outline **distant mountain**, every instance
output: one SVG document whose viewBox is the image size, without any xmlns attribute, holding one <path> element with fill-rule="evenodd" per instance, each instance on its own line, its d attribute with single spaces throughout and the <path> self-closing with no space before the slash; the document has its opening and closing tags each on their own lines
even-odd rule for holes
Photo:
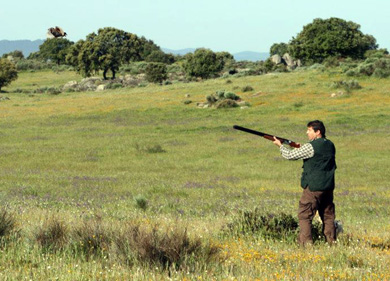
<svg viewBox="0 0 390 281">
<path fill-rule="evenodd" d="M 174 55 L 184 55 L 188 53 L 192 53 L 197 49 L 195 48 L 189 48 L 177 50 L 168 49 L 166 48 L 161 48 L 162 51 L 166 53 L 170 53 Z"/>
<path fill-rule="evenodd" d="M 0 55 L 1 57 L 4 53 L 8 53 L 17 50 L 21 50 L 26 58 L 30 53 L 34 52 L 39 51 L 39 47 L 45 40 L 39 39 L 34 41 L 28 40 L 17 40 L 13 41 L 5 40 L 0 40 Z M 269 53 L 263 52 L 243 51 L 245 52 L 241 52 L 232 54 L 236 61 L 241 61 L 245 60 L 250 61 L 254 61 L 265 60 L 269 57 Z M 160 48 L 166 53 L 171 53 L 175 55 L 183 55 L 194 52 L 197 48 L 190 48 L 175 50 L 164 48 Z"/>
<path fill-rule="evenodd" d="M 39 39 L 34 41 L 28 40 L 17 40 L 13 41 L 7 40 L 0 40 L 0 56 L 4 55 L 3 54 L 11 52 L 17 50 L 22 51 L 25 57 L 27 57 L 30 53 L 35 52 L 39 50 L 39 46 L 45 41 L 43 40 Z"/>
<path fill-rule="evenodd" d="M 233 54 L 235 60 L 238 61 L 245 61 L 243 60 L 250 61 L 258 61 L 262 60 L 263 61 L 270 57 L 268 52 L 259 52 L 247 51 L 243 51 L 245 52 L 241 52 Z"/>
<path fill-rule="evenodd" d="M 243 51 L 245 52 L 241 52 L 232 54 L 235 60 L 238 61 L 245 61 L 243 60 L 250 61 L 256 61 L 265 60 L 269 57 L 269 53 L 265 52 L 264 52 L 263 52 Z M 195 48 L 191 48 L 176 50 L 162 48 L 162 51 L 176 55 L 185 55 L 185 54 L 194 52 L 196 50 Z"/>
</svg>

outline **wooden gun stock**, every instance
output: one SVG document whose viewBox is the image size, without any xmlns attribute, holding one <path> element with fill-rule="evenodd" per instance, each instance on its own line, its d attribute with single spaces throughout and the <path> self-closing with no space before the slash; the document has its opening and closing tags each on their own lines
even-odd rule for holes
<svg viewBox="0 0 390 281">
<path fill-rule="evenodd" d="M 269 140 L 274 141 L 274 136 L 272 135 L 261 132 L 246 128 L 236 125 L 234 125 L 233 128 L 237 130 L 243 131 L 249 133 L 263 137 Z M 282 143 L 288 145 L 294 148 L 299 148 L 300 146 L 300 144 L 290 140 L 276 136 L 275 137 Z"/>
</svg>

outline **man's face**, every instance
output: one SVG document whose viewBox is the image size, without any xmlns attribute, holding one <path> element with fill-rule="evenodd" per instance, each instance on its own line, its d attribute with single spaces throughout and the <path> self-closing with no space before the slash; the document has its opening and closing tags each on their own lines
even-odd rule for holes
<svg viewBox="0 0 390 281">
<path fill-rule="evenodd" d="M 308 127 L 307 129 L 307 133 L 306 131 L 309 140 L 313 140 L 319 137 L 320 137 L 321 133 L 320 134 L 320 130 L 316 131 L 314 131 L 312 127 Z"/>
</svg>

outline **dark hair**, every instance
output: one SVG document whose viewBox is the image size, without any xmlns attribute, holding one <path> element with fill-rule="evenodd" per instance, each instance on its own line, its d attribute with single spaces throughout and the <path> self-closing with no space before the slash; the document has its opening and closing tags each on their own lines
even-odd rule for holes
<svg viewBox="0 0 390 281">
<path fill-rule="evenodd" d="M 323 138 L 326 138 L 326 134 L 325 136 L 326 131 L 325 127 L 322 121 L 318 120 L 313 120 L 315 121 L 310 121 L 307 125 L 307 127 L 312 127 L 315 132 L 319 130 L 320 131 Z"/>
</svg>

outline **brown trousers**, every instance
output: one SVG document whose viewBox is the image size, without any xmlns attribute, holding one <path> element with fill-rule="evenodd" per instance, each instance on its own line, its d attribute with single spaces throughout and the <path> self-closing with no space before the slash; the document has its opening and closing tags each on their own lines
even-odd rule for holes
<svg viewBox="0 0 390 281">
<path fill-rule="evenodd" d="M 334 222 L 335 220 L 335 206 L 333 202 L 333 190 L 327 191 L 310 191 L 308 187 L 303 190 L 299 205 L 298 215 L 300 231 L 298 239 L 299 244 L 304 245 L 313 243 L 312 235 L 311 230 L 312 222 L 317 210 L 323 223 L 323 227 L 322 231 L 326 238 L 326 241 L 331 244 L 336 241 L 336 231 Z"/>
</svg>

